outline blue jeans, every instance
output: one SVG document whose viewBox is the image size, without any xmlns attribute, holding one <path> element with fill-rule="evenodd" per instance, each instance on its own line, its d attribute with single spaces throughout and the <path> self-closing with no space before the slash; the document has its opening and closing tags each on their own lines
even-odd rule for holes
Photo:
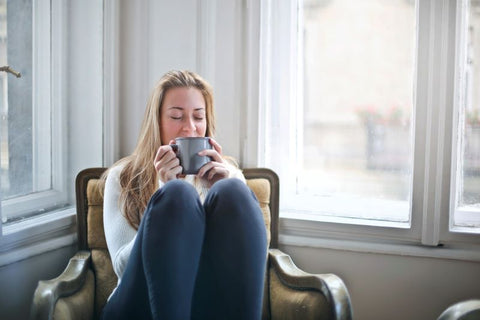
<svg viewBox="0 0 480 320">
<path fill-rule="evenodd" d="M 254 194 L 244 183 L 237 179 L 225 179 L 213 184 L 202 206 L 197 191 L 189 184 L 180 180 L 169 181 L 152 196 L 140 224 L 134 246 L 119 286 L 107 303 L 102 314 L 102 319 L 238 319 L 253 320 L 261 317 L 264 280 L 267 253 L 266 232 L 261 210 Z"/>
</svg>

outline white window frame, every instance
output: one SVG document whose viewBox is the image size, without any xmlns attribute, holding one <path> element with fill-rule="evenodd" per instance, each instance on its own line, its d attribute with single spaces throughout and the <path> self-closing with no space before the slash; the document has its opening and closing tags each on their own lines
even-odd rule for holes
<svg viewBox="0 0 480 320">
<path fill-rule="evenodd" d="M 58 73 L 58 59 L 51 59 L 51 53 L 57 52 L 58 48 L 52 47 L 52 44 L 58 46 L 61 41 L 51 41 L 60 31 L 52 29 L 52 23 L 57 17 L 51 15 L 52 10 L 58 11 L 61 4 L 56 1 L 44 0 L 34 0 L 33 5 L 32 20 L 33 35 L 32 110 L 33 170 L 32 175 L 34 192 L 30 194 L 16 197 L 2 201 L 3 213 L 2 222 L 6 222 L 7 218 L 17 218 L 53 207 L 66 202 L 67 196 L 64 184 L 66 172 L 65 167 L 65 156 L 62 150 L 65 143 L 65 127 L 62 118 L 62 108 L 58 97 L 51 96 L 61 93 L 52 86 L 52 74 Z"/>
<path fill-rule="evenodd" d="M 418 25 L 417 30 L 418 43 L 416 65 L 416 91 L 415 102 L 417 106 L 413 124 L 415 132 L 411 225 L 384 222 L 374 223 L 344 218 L 295 213 L 281 210 L 281 241 L 287 244 L 324 246 L 329 247 L 393 253 L 448 257 L 480 260 L 478 251 L 463 250 L 464 246 L 480 245 L 480 237 L 476 234 L 461 234 L 450 230 L 451 177 L 455 169 L 451 150 L 457 146 L 454 126 L 457 103 L 454 81 L 462 71 L 458 68 L 462 53 L 452 49 L 458 41 L 459 28 L 462 24 L 461 16 L 464 12 L 466 0 L 417 0 Z M 294 166 L 296 154 L 302 154 L 296 148 L 293 134 L 300 134 L 294 130 L 301 118 L 288 107 L 293 104 L 302 106 L 301 90 L 297 87 L 301 80 L 292 65 L 297 64 L 296 32 L 285 32 L 287 23 L 296 21 L 300 0 L 283 3 L 271 0 L 265 0 L 260 4 L 260 42 L 259 109 L 258 113 L 259 137 L 249 137 L 250 142 L 258 146 L 257 163 L 261 166 L 268 165 L 270 128 L 276 128 L 275 135 L 280 138 L 274 141 L 285 159 L 289 159 L 289 164 Z M 294 183 L 293 168 L 285 166 L 277 170 L 281 179 L 281 199 L 286 198 L 285 194 Z M 291 6 L 281 18 L 272 19 L 273 6 Z M 274 32 L 283 28 L 282 43 L 276 42 Z M 279 114 L 272 119 L 272 105 Z M 282 59 L 278 57 L 282 53 L 288 55 Z M 285 122 L 274 123 L 278 119 Z"/>
<path fill-rule="evenodd" d="M 453 118 L 453 132 L 458 133 L 458 137 L 453 139 L 453 145 L 452 149 L 457 151 L 452 153 L 452 162 L 451 181 L 462 181 L 461 167 L 457 164 L 462 161 L 461 157 L 464 140 L 459 138 L 462 136 L 459 127 L 460 121 L 459 117 L 461 113 L 461 109 L 467 101 L 468 97 L 465 97 L 465 87 L 467 79 L 462 75 L 466 74 L 465 69 L 467 57 L 467 53 L 464 46 L 459 46 L 467 41 L 464 37 L 467 35 L 468 21 L 467 17 L 469 9 L 469 1 L 460 1 L 458 7 L 458 12 L 457 28 L 458 32 L 457 45 L 459 49 L 457 56 L 457 62 L 455 95 L 456 99 L 454 107 Z M 470 206 L 466 206 L 459 208 L 456 205 L 461 195 L 461 190 L 457 190 L 458 183 L 452 183 L 450 195 L 450 212 L 456 214 L 450 214 L 449 221 L 449 228 L 452 232 L 469 233 L 479 233 L 476 231 L 472 231 L 471 227 L 456 225 L 454 220 L 454 216 L 463 216 L 465 220 L 474 221 L 475 225 L 480 225 L 480 209 Z"/>
</svg>

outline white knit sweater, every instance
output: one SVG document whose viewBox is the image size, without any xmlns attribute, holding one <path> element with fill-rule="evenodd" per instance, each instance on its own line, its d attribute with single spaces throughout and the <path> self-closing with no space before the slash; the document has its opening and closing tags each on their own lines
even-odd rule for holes
<svg viewBox="0 0 480 320">
<path fill-rule="evenodd" d="M 120 282 L 129 258 L 136 236 L 137 232 L 128 222 L 119 201 L 120 193 L 121 189 L 119 179 L 123 166 L 116 166 L 111 169 L 106 180 L 104 195 L 104 213 L 103 217 L 104 223 L 104 228 L 107 245 L 113 265 L 113 269 L 118 278 L 117 288 Z M 200 179 L 193 175 L 187 175 L 184 180 L 194 186 L 198 191 L 202 204 L 209 189 L 204 180 Z M 240 170 L 229 164 L 228 168 L 230 172 L 229 178 L 237 178 L 245 182 L 245 178 Z M 163 186 L 163 182 L 159 181 L 159 189 Z"/>
</svg>

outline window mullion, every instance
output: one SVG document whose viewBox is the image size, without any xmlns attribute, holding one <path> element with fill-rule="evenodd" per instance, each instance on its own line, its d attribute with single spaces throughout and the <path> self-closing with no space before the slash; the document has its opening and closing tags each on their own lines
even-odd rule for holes
<svg viewBox="0 0 480 320">
<path fill-rule="evenodd" d="M 454 50 L 449 50 L 455 39 L 451 35 L 448 28 L 454 23 L 455 3 L 449 0 L 439 1 L 420 1 L 419 12 L 420 16 L 419 31 L 419 54 L 418 67 L 419 77 L 416 121 L 415 162 L 414 175 L 413 206 L 414 224 L 421 216 L 421 244 L 435 246 L 439 244 L 442 218 L 448 213 L 451 142 L 451 107 L 453 99 L 452 64 Z"/>
<path fill-rule="evenodd" d="M 51 132 L 51 101 L 50 96 L 51 92 L 50 83 L 51 85 L 50 76 L 51 72 L 50 61 L 51 36 L 50 11 L 50 1 L 33 1 L 33 4 L 33 67 L 33 120 L 32 118 L 33 148 L 33 191 L 35 192 L 49 189 L 51 186 Z"/>
<path fill-rule="evenodd" d="M 67 201 L 68 187 L 66 186 L 65 177 L 67 173 L 67 136 L 68 112 L 65 106 L 67 102 L 65 98 L 68 90 L 66 86 L 67 81 L 67 77 L 65 73 L 66 58 L 67 54 L 66 49 L 67 45 L 66 40 L 66 26 L 67 22 L 65 18 L 67 10 L 66 5 L 63 1 L 52 1 L 51 38 L 52 46 L 51 59 L 51 82 L 52 86 L 51 91 L 52 97 L 51 101 L 52 119 L 51 135 L 52 147 L 51 146 L 52 153 L 51 166 L 56 169 L 52 173 L 52 189 L 58 192 L 59 197 L 58 201 L 62 202 Z"/>
</svg>

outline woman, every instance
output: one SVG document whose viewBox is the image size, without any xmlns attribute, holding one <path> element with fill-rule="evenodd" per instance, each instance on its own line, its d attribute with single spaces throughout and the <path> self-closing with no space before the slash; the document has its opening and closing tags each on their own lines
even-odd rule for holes
<svg viewBox="0 0 480 320">
<path fill-rule="evenodd" d="M 116 163 L 106 174 L 104 198 L 104 225 L 106 239 L 114 270 L 118 278 L 117 286 L 109 298 L 102 314 L 103 319 L 259 319 L 261 314 L 264 277 L 266 259 L 266 233 L 261 212 L 253 192 L 246 186 L 244 177 L 239 169 L 224 159 L 221 146 L 213 139 L 214 125 L 213 95 L 210 86 L 199 76 L 189 71 L 171 71 L 162 77 L 154 89 L 147 106 L 137 146 L 132 154 Z M 212 160 L 201 168 L 197 175 L 181 176 L 182 168 L 171 146 L 177 137 L 208 137 L 213 149 L 202 150 L 199 154 L 209 156 Z"/>
</svg>

